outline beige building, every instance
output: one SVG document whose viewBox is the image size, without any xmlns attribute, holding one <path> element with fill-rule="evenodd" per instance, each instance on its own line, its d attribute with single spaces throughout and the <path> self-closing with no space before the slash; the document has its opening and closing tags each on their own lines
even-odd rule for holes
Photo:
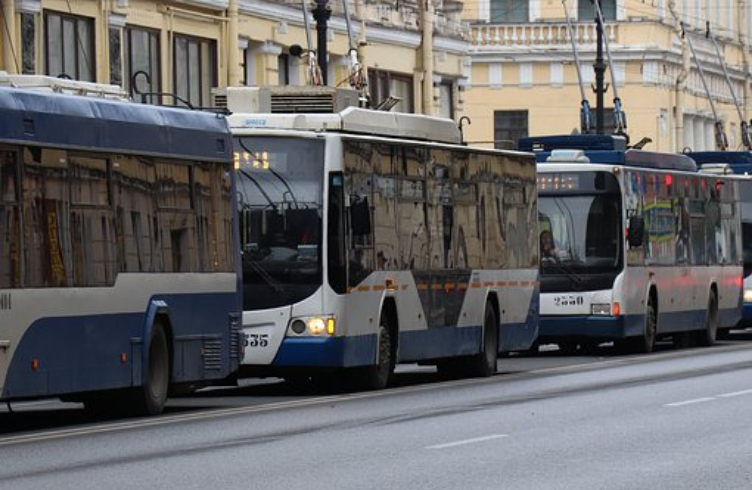
<svg viewBox="0 0 752 490">
<path fill-rule="evenodd" d="M 301 2 L 262 0 L 182 0 L 178 1 L 106 0 L 3 0 L 0 68 L 11 73 L 42 74 L 122 85 L 138 100 L 142 97 L 133 91 L 132 76 L 139 72 L 136 85 L 139 91 L 173 93 L 197 106 L 210 106 L 212 88 L 245 85 L 307 84 L 306 60 L 290 55 L 289 47 L 296 44 L 307 48 Z M 400 97 L 399 110 L 452 115 L 462 108 L 464 71 L 469 67 L 466 55 L 469 49 L 468 25 L 461 22 L 462 3 L 455 0 L 427 1 L 425 11 L 413 0 L 403 2 L 348 0 L 356 45 L 361 45 L 360 56 L 369 76 L 371 97 L 377 103 L 389 94 Z M 349 45 L 343 3 L 331 1 L 332 15 L 329 25 L 329 84 L 347 86 L 350 73 Z M 174 103 L 170 96 L 144 96 L 146 102 Z M 315 45 L 315 29 L 311 34 Z"/>
<path fill-rule="evenodd" d="M 673 151 L 689 148 L 700 150 L 714 148 L 713 123 L 715 119 L 696 64 L 690 57 L 690 48 L 681 35 L 680 22 L 684 23 L 698 54 L 718 116 L 724 122 L 730 147 L 737 148 L 741 144 L 740 118 L 732 102 L 732 95 L 723 75 L 723 68 L 710 40 L 705 38 L 705 26 L 708 21 L 721 49 L 744 118 L 750 118 L 749 79 L 750 10 L 752 3 L 748 0 L 601 0 L 613 59 L 614 76 L 607 72 L 606 81 L 617 86 L 628 118 L 628 132 L 633 143 L 647 136 L 654 141 L 645 148 Z M 579 129 L 580 91 L 561 0 L 469 0 L 465 5 L 464 18 L 471 23 L 471 69 L 464 112 L 473 122 L 467 129 L 468 141 L 504 146 L 520 136 L 569 133 Z M 594 110 L 595 96 L 592 90 L 596 35 L 592 2 L 588 0 L 567 0 L 569 15 L 573 22 L 587 95 Z M 613 108 L 613 90 L 612 86 L 606 95 L 606 108 Z"/>
</svg>

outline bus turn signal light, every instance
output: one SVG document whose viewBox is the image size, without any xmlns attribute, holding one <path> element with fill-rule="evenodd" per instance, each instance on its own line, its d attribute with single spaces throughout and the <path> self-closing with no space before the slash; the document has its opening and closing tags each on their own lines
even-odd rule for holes
<svg viewBox="0 0 752 490">
<path fill-rule="evenodd" d="M 620 307 L 620 303 L 616 302 L 613 303 L 612 311 L 612 315 L 615 316 L 620 316 L 621 314 Z"/>
</svg>

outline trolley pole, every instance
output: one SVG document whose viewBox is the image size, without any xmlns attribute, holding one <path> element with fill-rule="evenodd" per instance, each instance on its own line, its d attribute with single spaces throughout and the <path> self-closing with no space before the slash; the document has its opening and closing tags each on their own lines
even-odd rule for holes
<svg viewBox="0 0 752 490">
<path fill-rule="evenodd" d="M 606 89 L 605 86 L 605 74 L 606 66 L 603 55 L 603 43 L 604 27 L 600 21 L 600 17 L 596 14 L 595 18 L 597 35 L 597 42 L 596 59 L 594 64 L 595 80 L 596 106 L 596 134 L 600 135 L 604 134 L 604 127 L 605 111 L 604 102 Z M 600 0 L 591 0 L 592 3 L 598 2 L 600 7 Z"/>
<path fill-rule="evenodd" d="M 327 23 L 331 16 L 331 10 L 328 4 L 328 0 L 316 0 L 316 6 L 312 11 L 314 19 L 316 20 L 317 38 L 317 57 L 324 86 L 328 85 L 328 62 L 327 39 Z"/>
</svg>

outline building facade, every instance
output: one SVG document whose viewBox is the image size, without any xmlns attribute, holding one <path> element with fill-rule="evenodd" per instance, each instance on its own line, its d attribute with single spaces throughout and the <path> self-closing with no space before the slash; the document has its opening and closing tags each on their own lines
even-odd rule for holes
<svg viewBox="0 0 752 490">
<path fill-rule="evenodd" d="M 43 74 L 123 86 L 138 101 L 167 104 L 188 102 L 194 106 L 210 106 L 213 88 L 243 85 L 307 84 L 306 60 L 289 53 L 293 44 L 307 48 L 302 2 L 263 0 L 182 0 L 173 2 L 134 0 L 2 0 L 2 25 L 0 68 L 10 73 Z M 362 65 L 368 70 L 370 93 L 375 104 L 388 95 L 399 96 L 398 110 L 453 116 L 462 109 L 469 48 L 468 26 L 461 21 L 462 2 L 445 0 L 422 3 L 407 2 L 348 0 L 354 45 L 358 46 Z M 343 2 L 330 2 L 332 15 L 328 25 L 329 85 L 347 86 L 350 74 L 349 40 Z M 311 18 L 313 44 L 317 38 Z"/>
<path fill-rule="evenodd" d="M 752 3 L 748 0 L 601 0 L 605 29 L 613 60 L 613 73 L 605 74 L 609 89 L 606 95 L 607 115 L 612 114 L 615 83 L 628 118 L 628 132 L 633 143 L 646 136 L 653 141 L 645 148 L 670 151 L 715 149 L 713 100 L 717 117 L 724 122 L 730 148 L 737 148 L 741 144 L 740 117 L 732 100 L 735 94 L 744 120 L 749 118 L 749 31 Z M 473 121 L 467 130 L 468 141 L 500 147 L 512 146 L 520 136 L 569 133 L 579 130 L 580 89 L 566 22 L 565 10 L 560 0 L 471 0 L 465 4 L 464 18 L 471 23 L 471 67 L 464 113 Z M 593 3 L 589 0 L 566 0 L 568 14 L 572 21 L 581 62 L 583 84 L 591 106 L 595 108 L 593 64 L 596 50 L 596 35 Z M 718 42 L 734 92 L 729 87 L 724 76 L 724 68 L 710 40 L 706 38 L 706 21 Z M 707 94 L 686 36 L 690 37 L 706 79 L 710 98 Z M 612 118 L 606 118 L 606 128 L 613 126 Z M 682 37 L 682 22 L 687 35 Z"/>
</svg>

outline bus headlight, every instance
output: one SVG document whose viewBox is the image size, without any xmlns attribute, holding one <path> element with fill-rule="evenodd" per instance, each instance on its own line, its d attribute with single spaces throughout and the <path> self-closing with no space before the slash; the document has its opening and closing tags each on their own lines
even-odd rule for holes
<svg viewBox="0 0 752 490">
<path fill-rule="evenodd" d="M 306 323 L 308 330 L 311 335 L 317 336 L 325 334 L 332 336 L 336 333 L 336 328 L 335 319 L 332 317 L 313 317 L 308 319 Z"/>
<path fill-rule="evenodd" d="M 611 316 L 611 308 L 610 304 L 591 304 L 591 314 L 601 316 Z"/>
<path fill-rule="evenodd" d="M 752 302 L 752 289 L 745 289 L 743 294 L 743 298 L 744 302 L 748 302 L 746 303 Z"/>
</svg>

